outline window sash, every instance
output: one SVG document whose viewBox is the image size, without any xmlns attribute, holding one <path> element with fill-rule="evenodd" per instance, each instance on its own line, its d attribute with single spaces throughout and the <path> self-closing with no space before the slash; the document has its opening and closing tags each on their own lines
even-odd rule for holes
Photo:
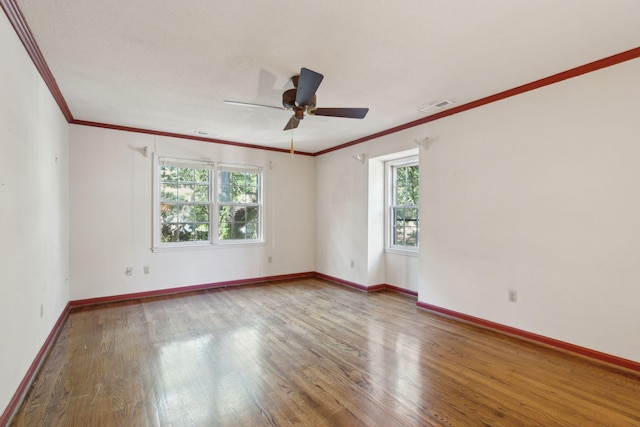
<svg viewBox="0 0 640 427">
<path fill-rule="evenodd" d="M 387 247 L 391 249 L 412 252 L 417 252 L 419 239 L 419 190 L 417 182 L 411 182 L 409 168 L 418 167 L 418 160 L 416 155 L 410 157 L 388 161 L 386 165 L 387 175 L 388 200 L 387 221 Z"/>
<path fill-rule="evenodd" d="M 188 243 L 211 243 L 211 214 L 212 206 L 211 202 L 213 178 L 213 164 L 209 162 L 163 158 L 159 158 L 157 164 L 157 175 L 158 179 L 157 200 L 154 205 L 157 210 L 156 245 L 171 245 Z"/>
<path fill-rule="evenodd" d="M 218 228 L 216 236 L 218 242 L 223 243 L 262 241 L 262 187 L 263 173 L 261 167 L 237 165 L 219 164 L 217 171 L 217 224 Z"/>
</svg>

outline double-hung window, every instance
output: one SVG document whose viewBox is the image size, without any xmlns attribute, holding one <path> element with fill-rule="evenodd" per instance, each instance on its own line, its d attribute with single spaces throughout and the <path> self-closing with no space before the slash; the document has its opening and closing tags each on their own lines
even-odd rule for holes
<svg viewBox="0 0 640 427">
<path fill-rule="evenodd" d="M 262 173 L 260 168 L 254 167 L 230 165 L 218 165 L 217 207 L 218 211 L 218 240 L 223 241 L 236 241 L 259 240 L 261 235 L 261 179 Z"/>
<path fill-rule="evenodd" d="M 215 168 L 213 162 L 158 158 L 157 165 L 157 187 L 155 207 L 156 229 L 154 236 L 154 248 L 166 247 L 199 246 L 221 243 L 258 242 L 262 240 L 262 169 L 258 167 L 219 164 Z"/>
<path fill-rule="evenodd" d="M 387 234 L 388 248 L 394 250 L 409 251 L 416 252 L 418 247 L 419 223 L 419 168 L 417 155 L 405 158 L 386 162 L 388 190 Z"/>
<path fill-rule="evenodd" d="M 211 238 L 211 202 L 212 164 L 204 162 L 185 162 L 177 160 L 161 159 L 158 164 L 159 174 L 159 215 L 160 243 L 198 242 L 208 242 Z"/>
</svg>

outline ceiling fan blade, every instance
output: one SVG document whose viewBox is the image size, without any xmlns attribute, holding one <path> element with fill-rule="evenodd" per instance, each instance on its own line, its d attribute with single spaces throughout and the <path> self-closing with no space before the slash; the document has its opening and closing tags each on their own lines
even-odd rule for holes
<svg viewBox="0 0 640 427">
<path fill-rule="evenodd" d="M 307 106 L 311 104 L 314 96 L 323 78 L 323 75 L 302 67 L 299 76 L 295 103 L 299 106 Z"/>
<path fill-rule="evenodd" d="M 264 108 L 269 108 L 281 110 L 286 110 L 285 108 L 276 106 L 267 105 L 250 103 L 240 102 L 236 101 L 224 100 L 223 102 L 226 104 L 233 105 Z"/>
<path fill-rule="evenodd" d="M 317 108 L 309 113 L 317 116 L 325 116 L 338 117 L 349 118 L 362 119 L 365 117 L 369 110 L 368 108 Z"/>
<path fill-rule="evenodd" d="M 283 130 L 285 131 L 297 128 L 299 124 L 299 120 L 295 118 L 295 114 L 294 116 L 292 116 Z"/>
</svg>

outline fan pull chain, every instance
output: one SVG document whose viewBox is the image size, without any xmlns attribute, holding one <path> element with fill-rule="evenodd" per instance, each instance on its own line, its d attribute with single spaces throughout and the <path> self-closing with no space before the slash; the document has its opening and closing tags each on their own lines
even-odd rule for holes
<svg viewBox="0 0 640 427">
<path fill-rule="evenodd" d="M 290 153 L 293 158 L 294 152 L 294 146 L 293 133 L 293 129 L 291 129 L 291 136 L 290 149 Z"/>
</svg>

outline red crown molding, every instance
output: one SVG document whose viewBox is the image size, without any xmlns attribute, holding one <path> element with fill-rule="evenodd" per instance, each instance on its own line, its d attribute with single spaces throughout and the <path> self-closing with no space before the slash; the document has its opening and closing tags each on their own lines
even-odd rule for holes
<svg viewBox="0 0 640 427">
<path fill-rule="evenodd" d="M 423 302 L 417 301 L 416 306 L 433 313 L 502 333 L 506 334 L 547 346 L 562 350 L 620 368 L 627 369 L 633 371 L 640 372 L 640 363 L 569 343 L 508 326 L 490 321 Z"/>
<path fill-rule="evenodd" d="M 565 71 L 492 95 L 416 120 L 323 150 L 314 153 L 302 152 L 295 152 L 300 155 L 317 156 L 341 149 L 401 131 L 478 107 L 588 73 L 640 57 L 640 46 L 569 70 Z M 289 152 L 289 150 L 208 138 L 123 126 L 80 120 L 75 120 L 28 26 L 24 17 L 15 0 L 0 0 L 0 4 L 38 70 L 59 106 L 68 123 L 73 124 L 171 137 L 209 142 L 255 149 L 259 149 L 280 152 Z"/>
<path fill-rule="evenodd" d="M 568 70 L 492 95 L 464 104 L 451 108 L 441 112 L 370 135 L 324 150 L 315 153 L 316 156 L 324 154 L 401 131 L 433 121 L 492 103 L 501 100 L 563 81 L 575 77 L 608 67 L 640 57 L 640 46 L 633 49 L 617 54 Z"/>
<path fill-rule="evenodd" d="M 0 417 L 0 426 L 8 426 L 11 419 L 18 409 L 23 400 L 26 395 L 49 351 L 53 345 L 69 315 L 71 306 L 67 304 L 52 329 L 28 370 L 9 403 Z"/>
<path fill-rule="evenodd" d="M 0 0 L 0 5 L 14 28 L 18 36 L 37 69 L 58 105 L 67 122 L 71 122 L 73 118 L 72 114 L 42 54 L 24 17 L 15 0 Z"/>
<path fill-rule="evenodd" d="M 277 152 L 290 153 L 290 150 L 252 144 L 235 142 L 211 138 L 202 137 L 195 135 L 188 135 L 176 133 L 152 130 L 140 128 L 101 123 L 74 119 L 69 123 L 71 124 L 108 129 L 146 134 L 192 140 L 235 146 L 254 149 L 258 149 Z M 315 156 L 312 153 L 300 151 L 295 151 L 295 155 Z"/>
</svg>

